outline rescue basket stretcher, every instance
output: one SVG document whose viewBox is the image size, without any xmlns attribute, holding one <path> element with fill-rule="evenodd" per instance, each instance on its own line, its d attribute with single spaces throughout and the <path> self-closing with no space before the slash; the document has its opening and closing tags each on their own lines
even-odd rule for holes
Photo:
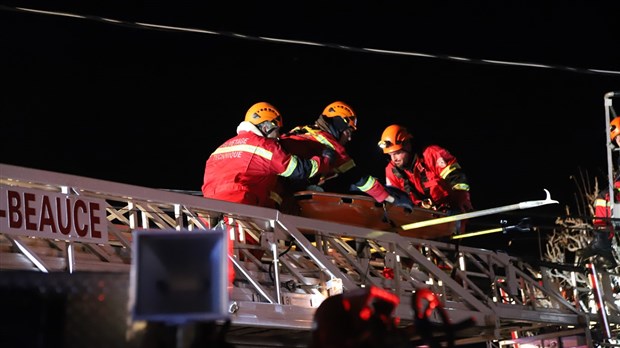
<svg viewBox="0 0 620 348">
<path fill-rule="evenodd" d="M 452 235 L 456 228 L 456 222 L 449 222 L 411 230 L 403 230 L 401 226 L 411 223 L 447 216 L 446 213 L 418 207 L 411 211 L 386 202 L 385 211 L 383 204 L 377 202 L 372 198 L 367 196 L 313 191 L 299 191 L 294 194 L 294 211 L 290 212 L 299 216 L 379 230 L 394 232 L 403 236 L 426 239 L 436 239 Z"/>
</svg>

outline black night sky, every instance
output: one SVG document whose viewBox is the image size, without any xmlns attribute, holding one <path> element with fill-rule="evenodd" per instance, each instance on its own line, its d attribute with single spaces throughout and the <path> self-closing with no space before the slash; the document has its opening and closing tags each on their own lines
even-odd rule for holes
<svg viewBox="0 0 620 348">
<path fill-rule="evenodd" d="M 456 1 L 410 2 L 331 2 L 325 1 L 245 4 L 241 2 L 180 4 L 169 1 L 57 1 L 45 5 L 32 1 L 5 1 L 0 8 L 0 54 L 2 90 L 0 101 L 2 151 L 0 161 L 4 163 L 150 187 L 199 191 L 206 158 L 220 143 L 233 136 L 248 107 L 258 101 L 270 101 L 283 113 L 285 129 L 313 122 L 327 104 L 338 99 L 347 102 L 357 111 L 359 128 L 348 148 L 359 166 L 382 179 L 387 159 L 376 145 L 383 129 L 391 123 L 404 123 L 412 132 L 418 145 L 435 143 L 452 151 L 469 175 L 475 209 L 484 209 L 544 198 L 545 187 L 560 204 L 531 211 L 535 214 L 564 215 L 564 205 L 574 205 L 577 188 L 573 177 L 606 178 L 604 93 L 620 90 L 619 8 L 615 1 L 568 1 L 540 2 L 533 6 Z M 88 15 L 87 19 L 15 10 L 15 7 Z M 146 28 L 134 22 L 203 30 L 211 33 Z M 371 52 L 362 48 L 431 54 L 435 57 Z M 481 60 L 543 64 L 551 68 L 529 67 L 485 62 Z M 322 46 L 270 41 L 264 37 L 318 43 Z M 608 70 L 615 73 L 592 73 L 586 69 Z M 118 20 L 118 24 L 99 20 L 103 17 Z M 449 57 L 470 58 L 470 63 Z"/>
</svg>

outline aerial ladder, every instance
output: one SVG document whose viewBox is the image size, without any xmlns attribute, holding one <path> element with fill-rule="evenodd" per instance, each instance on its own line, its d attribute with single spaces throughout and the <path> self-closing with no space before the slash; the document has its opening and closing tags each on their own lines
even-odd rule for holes
<svg viewBox="0 0 620 348">
<path fill-rule="evenodd" d="M 111 277 L 98 291 L 108 286 L 119 302 L 114 308 L 118 321 L 113 324 L 127 330 L 122 339 L 140 337 L 141 323 L 132 322 L 126 304 L 132 260 L 133 234 L 137 231 L 175 231 L 187 233 L 208 229 L 204 221 L 213 216 L 227 216 L 234 226 L 260 243 L 251 244 L 239 239 L 233 240 L 234 252 L 228 256 L 235 268 L 235 277 L 228 307 L 231 322 L 228 339 L 239 347 L 278 346 L 296 346 L 308 340 L 314 312 L 326 297 L 369 286 L 385 289 L 399 296 L 401 302 L 394 312 L 403 326 L 414 322 L 411 297 L 420 289 L 428 289 L 437 295 L 451 322 L 471 321 L 470 325 L 455 333 L 456 344 L 485 343 L 490 347 L 511 347 L 527 341 L 563 341 L 563 347 L 595 346 L 603 327 L 603 336 L 619 335 L 620 314 L 612 296 L 613 275 L 601 270 L 550 264 L 535 268 L 505 253 L 462 246 L 456 250 L 454 243 L 310 218 L 284 214 L 277 210 L 207 199 L 194 195 L 136 186 L 4 164 L 0 164 L 0 252 L 1 260 L 0 285 L 7 287 L 58 288 L 90 273 L 96 279 Z M 592 278 L 596 286 L 579 288 L 577 296 L 567 296 L 550 275 L 549 269 L 564 267 L 566 272 Z M 363 241 L 367 252 L 361 252 L 352 241 Z M 430 319 L 447 325 L 446 319 L 433 314 Z M 341 204 L 353 204 L 345 199 Z"/>
</svg>

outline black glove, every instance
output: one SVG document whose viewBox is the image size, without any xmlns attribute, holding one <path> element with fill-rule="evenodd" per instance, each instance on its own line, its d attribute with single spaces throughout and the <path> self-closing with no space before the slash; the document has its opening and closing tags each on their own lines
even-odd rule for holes
<svg viewBox="0 0 620 348">
<path fill-rule="evenodd" d="M 324 192 L 324 190 L 321 186 L 317 185 L 308 185 L 305 190 L 309 191 Z"/>
<path fill-rule="evenodd" d="M 414 205 L 411 200 L 407 197 L 394 197 L 394 201 L 392 204 L 399 207 L 402 207 L 410 211 L 413 211 L 414 207 Z"/>
<path fill-rule="evenodd" d="M 390 194 L 390 196 L 394 198 L 394 200 L 392 204 L 396 206 L 405 208 L 412 211 L 414 207 L 414 205 L 412 201 L 407 193 L 395 187 L 389 186 L 385 186 L 386 191 Z"/>
</svg>

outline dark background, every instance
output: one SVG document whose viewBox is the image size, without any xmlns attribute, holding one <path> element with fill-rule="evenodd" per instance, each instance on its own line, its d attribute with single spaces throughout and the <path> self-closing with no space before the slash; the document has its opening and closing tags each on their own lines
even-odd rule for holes
<svg viewBox="0 0 620 348">
<path fill-rule="evenodd" d="M 419 146 L 435 143 L 448 149 L 456 156 L 470 178 L 474 207 L 480 210 L 544 198 L 544 188 L 561 203 L 508 215 L 511 224 L 526 216 L 540 216 L 536 223 L 544 225 L 567 213 L 565 207 L 575 205 L 580 179 L 592 186 L 595 177 L 607 180 L 604 93 L 620 90 L 619 6 L 617 1 L 543 1 L 531 6 L 524 2 L 431 1 L 427 2 L 401 1 L 224 2 L 177 3 L 170 1 L 57 1 L 42 4 L 34 1 L 3 1 L 0 10 L 0 62 L 2 66 L 0 104 L 2 148 L 0 162 L 10 164 L 156 188 L 200 191 L 205 160 L 218 145 L 235 134 L 235 129 L 253 102 L 269 101 L 283 113 L 285 129 L 313 122 L 327 104 L 338 99 L 349 103 L 357 112 L 359 130 L 348 147 L 357 164 L 382 180 L 387 159 L 376 145 L 384 128 L 393 122 L 408 126 Z M 211 33 L 145 28 L 136 22 L 206 30 Z M 498 225 L 500 215 L 474 221 L 473 230 Z M 86 15 L 82 18 L 22 11 L 18 7 Z M 548 65 L 544 68 L 484 62 L 483 59 Z M 429 54 L 433 57 L 371 52 L 363 48 Z M 276 42 L 267 38 L 307 41 L 321 45 Z M 483 236 L 474 243 L 486 245 Z M 122 21 L 115 24 L 101 17 Z"/>
</svg>

